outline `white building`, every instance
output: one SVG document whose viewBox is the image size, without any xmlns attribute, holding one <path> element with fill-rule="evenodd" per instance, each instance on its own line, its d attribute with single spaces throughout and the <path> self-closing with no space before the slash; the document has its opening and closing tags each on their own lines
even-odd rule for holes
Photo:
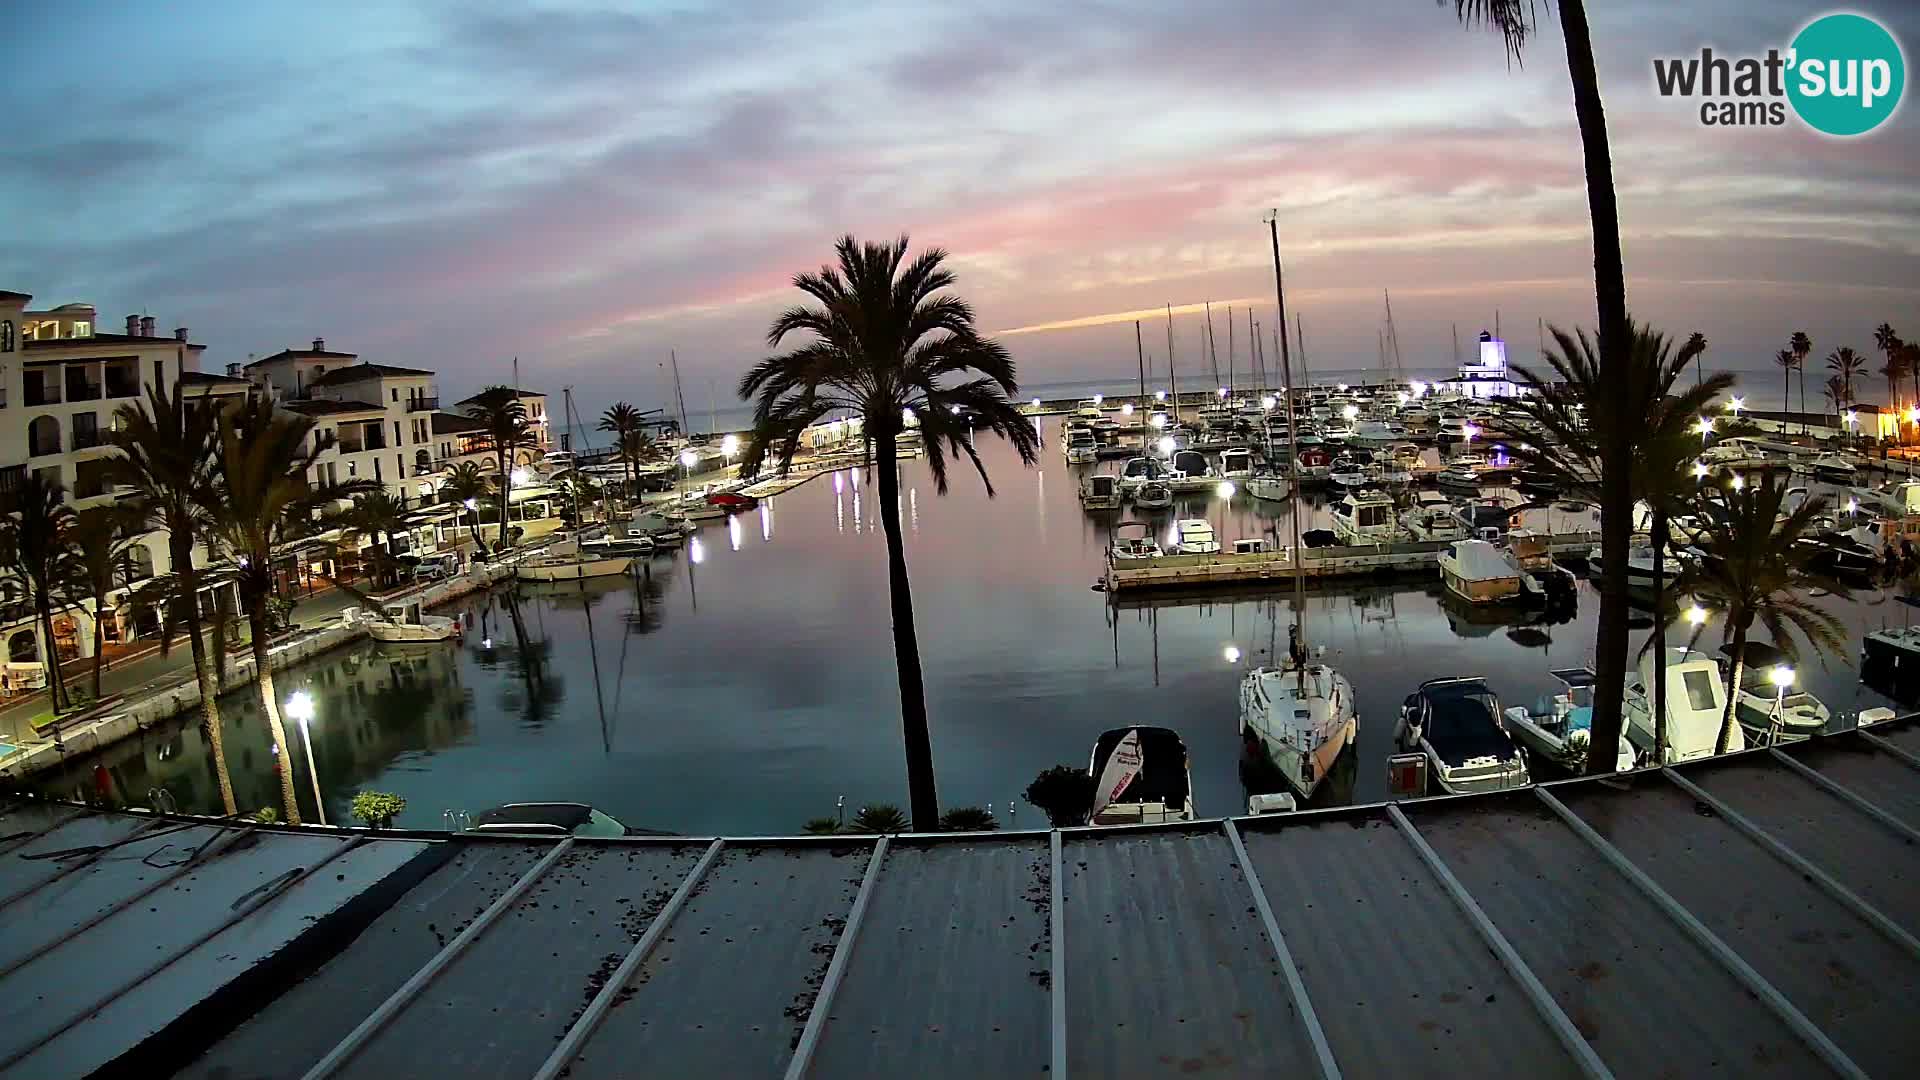
<svg viewBox="0 0 1920 1080">
<path fill-rule="evenodd" d="M 333 434 L 337 443 L 316 462 L 315 481 L 342 482 L 352 479 L 368 479 L 382 482 L 391 493 L 412 503 L 431 501 L 436 487 L 431 416 L 439 404 L 432 385 L 433 373 L 422 369 L 358 362 L 355 354 L 326 351 L 324 339 L 315 338 L 309 350 L 287 350 L 245 365 L 248 380 L 270 393 L 281 407 L 313 418 L 318 431 Z"/>
<path fill-rule="evenodd" d="M 538 392 L 495 386 L 460 401 L 454 407 L 457 412 L 469 416 L 478 416 L 486 408 L 515 394 L 521 401 L 530 432 L 528 445 L 516 449 L 515 464 L 526 466 L 538 463 L 552 445 L 546 395 Z"/>
<path fill-rule="evenodd" d="M 1484 330 L 1479 335 L 1477 357 L 1459 366 L 1457 379 L 1434 383 L 1434 392 L 1442 394 L 1451 394 L 1480 399 L 1517 397 L 1525 395 L 1525 388 L 1510 380 L 1505 342 Z"/>
<path fill-rule="evenodd" d="M 176 328 L 170 336 L 157 336 L 153 317 L 127 316 L 125 334 L 100 333 L 92 305 L 68 304 L 45 310 L 29 310 L 30 294 L 0 291 L 0 507 L 31 473 L 60 486 L 74 509 L 107 505 L 132 493 L 107 483 L 106 462 L 117 453 L 108 442 L 118 407 L 139 404 L 149 384 L 168 392 L 183 382 L 187 393 L 219 400 L 247 393 L 246 380 L 199 371 L 202 346 L 189 341 L 187 328 Z M 155 532 L 139 539 L 126 553 L 129 588 L 172 568 L 165 535 Z M 0 633 L 9 663 L 28 664 L 39 657 L 39 634 L 20 611 L 0 612 Z M 91 608 L 55 616 L 55 636 L 61 656 L 69 659 L 92 655 Z M 108 596 L 113 609 L 102 627 L 105 642 L 114 643 L 156 631 L 156 626 L 133 627 L 131 611 L 123 611 L 126 587 Z M 206 551 L 194 548 L 196 566 L 207 566 Z"/>
</svg>

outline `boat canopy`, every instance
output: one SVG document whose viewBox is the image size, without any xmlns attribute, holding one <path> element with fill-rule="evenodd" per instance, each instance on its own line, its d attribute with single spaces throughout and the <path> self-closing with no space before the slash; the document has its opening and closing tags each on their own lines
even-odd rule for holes
<svg viewBox="0 0 1920 1080">
<path fill-rule="evenodd" d="M 1482 679 L 1473 678 L 1431 680 L 1422 684 L 1417 694 L 1419 701 L 1417 722 L 1427 742 L 1444 763 L 1454 767 L 1479 758 L 1511 759 L 1518 752 L 1499 723 L 1500 709 L 1497 697 Z"/>
<path fill-rule="evenodd" d="M 1450 552 L 1456 567 L 1455 572 L 1460 578 L 1471 581 L 1484 581 L 1515 577 L 1518 573 L 1503 551 L 1492 543 L 1481 540 L 1454 541 L 1450 546 Z"/>
<path fill-rule="evenodd" d="M 1090 767 L 1090 776 L 1097 782 L 1107 768 L 1116 749 L 1129 734 L 1137 732 L 1140 760 L 1138 771 L 1123 788 L 1111 793 L 1096 792 L 1096 804 L 1162 802 L 1169 807 L 1182 806 L 1188 801 L 1190 787 L 1187 751 L 1178 733 L 1165 727 L 1142 726 L 1111 729 L 1102 733 L 1097 739 Z"/>
</svg>

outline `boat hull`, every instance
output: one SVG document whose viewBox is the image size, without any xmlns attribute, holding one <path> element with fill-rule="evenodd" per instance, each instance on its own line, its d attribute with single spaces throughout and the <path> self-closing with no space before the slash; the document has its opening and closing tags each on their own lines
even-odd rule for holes
<svg viewBox="0 0 1920 1080">
<path fill-rule="evenodd" d="M 622 556 L 610 558 L 557 561 L 550 563 L 531 563 L 516 568 L 515 575 L 517 580 L 531 582 L 573 581 L 599 577 L 615 576 L 629 571 L 632 561 L 631 557 Z"/>
</svg>

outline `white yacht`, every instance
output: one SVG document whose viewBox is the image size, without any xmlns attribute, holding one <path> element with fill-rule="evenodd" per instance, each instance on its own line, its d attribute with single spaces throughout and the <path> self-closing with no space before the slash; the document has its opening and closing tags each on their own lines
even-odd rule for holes
<svg viewBox="0 0 1920 1080">
<path fill-rule="evenodd" d="M 633 527 L 651 539 L 657 549 L 677 548 L 683 544 L 690 530 L 684 519 L 677 515 L 671 516 L 649 512 L 636 513 L 633 519 Z"/>
<path fill-rule="evenodd" d="M 1393 543 L 1405 539 L 1395 515 L 1395 506 L 1391 497 L 1377 490 L 1363 490 L 1346 494 L 1333 505 L 1331 512 L 1334 532 L 1344 544 L 1358 545 Z"/>
<path fill-rule="evenodd" d="M 1531 778 L 1524 758 L 1505 727 L 1498 698 L 1480 677 L 1455 677 L 1428 680 L 1404 700 L 1395 733 L 1395 743 L 1404 750 L 1421 752 L 1427 758 L 1429 773 L 1444 793 L 1459 794 L 1503 790 L 1527 785 Z"/>
<path fill-rule="evenodd" d="M 1120 509 L 1122 498 L 1119 477 L 1108 473 L 1096 473 L 1083 478 L 1080 487 L 1079 497 L 1083 509 L 1089 511 L 1105 511 Z"/>
<path fill-rule="evenodd" d="M 1098 444 L 1096 436 L 1090 428 L 1081 426 L 1069 426 L 1064 433 L 1062 441 L 1063 454 L 1068 464 L 1081 464 L 1090 463 L 1096 460 Z"/>
<path fill-rule="evenodd" d="M 1550 670 L 1549 674 L 1561 684 L 1561 690 L 1544 697 L 1531 709 L 1523 706 L 1511 706 L 1505 709 L 1503 720 L 1509 734 L 1536 757 L 1554 762 L 1563 769 L 1577 774 L 1583 769 L 1591 742 L 1590 732 L 1594 689 L 1597 677 L 1589 667 Z M 1623 727 L 1616 755 L 1615 770 L 1624 771 L 1634 768 L 1636 755 Z"/>
<path fill-rule="evenodd" d="M 1221 451 L 1218 469 L 1219 475 L 1224 478 L 1238 480 L 1245 479 L 1252 474 L 1252 455 L 1249 450 L 1238 448 L 1230 448 Z"/>
<path fill-rule="evenodd" d="M 1467 539 L 1470 535 L 1467 526 L 1456 516 L 1453 504 L 1438 493 L 1422 492 L 1415 505 L 1402 515 L 1402 525 L 1413 539 L 1420 541 L 1449 541 Z"/>
<path fill-rule="evenodd" d="M 1366 447 L 1384 447 L 1406 438 L 1405 428 L 1383 420 L 1363 419 L 1355 423 L 1349 438 L 1352 443 Z"/>
<path fill-rule="evenodd" d="M 1119 481 L 1122 494 L 1126 496 L 1133 496 L 1143 485 L 1163 478 L 1166 471 L 1164 466 L 1158 459 L 1145 456 L 1131 457 L 1126 461 L 1119 476 Z"/>
<path fill-rule="evenodd" d="M 1344 676 L 1322 663 L 1279 668 L 1255 667 L 1241 679 L 1239 731 L 1248 757 L 1270 764 L 1303 799 L 1310 799 L 1343 751 L 1354 741 L 1358 722 L 1351 685 Z"/>
<path fill-rule="evenodd" d="M 1204 519 L 1180 519 L 1174 529 L 1177 540 L 1176 550 L 1179 555 L 1218 554 L 1222 549 L 1216 538 L 1212 525 Z"/>
<path fill-rule="evenodd" d="M 642 557 L 651 556 L 656 550 L 657 544 L 648 533 L 638 528 L 628 528 L 623 535 L 608 535 L 580 541 L 578 547 L 582 553 L 597 557 L 624 556 Z"/>
<path fill-rule="evenodd" d="M 1625 687 L 1623 713 L 1628 737 L 1651 763 L 1672 763 L 1713 755 L 1726 707 L 1726 688 L 1718 663 L 1701 653 L 1684 648 L 1671 650 L 1666 669 L 1667 738 L 1663 753 L 1654 754 L 1653 692 L 1653 665 L 1657 658 L 1652 652 L 1643 655 Z M 1728 746 L 1729 753 L 1746 748 L 1740 727 L 1736 724 Z"/>
<path fill-rule="evenodd" d="M 1127 522 L 1116 526 L 1109 548 L 1109 560 L 1116 564 L 1135 564 L 1161 556 L 1164 552 L 1154 537 L 1152 528 L 1149 524 L 1140 522 Z"/>
<path fill-rule="evenodd" d="M 1650 541 L 1638 540 L 1630 546 L 1625 573 L 1629 583 L 1651 587 L 1654 579 L 1654 548 Z M 1692 557 L 1687 551 L 1669 546 L 1665 550 L 1662 560 L 1662 578 L 1670 586 L 1680 574 Z M 1601 547 L 1597 545 L 1588 553 L 1588 572 L 1595 577 L 1605 577 L 1609 571 L 1603 560 Z"/>
<path fill-rule="evenodd" d="M 1134 503 L 1137 509 L 1151 511 L 1164 510 L 1170 508 L 1174 499 L 1171 489 L 1164 481 L 1156 480 L 1139 486 L 1134 496 Z"/>
<path fill-rule="evenodd" d="M 1089 825 L 1141 824 L 1194 820 L 1190 767 L 1186 749 L 1178 734 L 1169 728 L 1143 726 L 1108 730 L 1099 736 L 1091 753 L 1088 774 L 1095 786 L 1087 820 Z"/>
<path fill-rule="evenodd" d="M 1219 477 L 1203 453 L 1195 450 L 1178 450 L 1173 454 L 1170 464 L 1169 485 L 1176 490 L 1196 491 L 1212 488 Z"/>
<path fill-rule="evenodd" d="M 514 577 L 519 581 L 538 582 L 572 581 L 623 574 L 629 572 L 633 560 L 631 556 L 593 557 L 581 554 L 536 557 L 517 564 Z"/>
<path fill-rule="evenodd" d="M 1830 709 L 1815 696 L 1795 685 L 1787 688 L 1784 694 L 1770 681 L 1773 668 L 1788 663 L 1788 658 L 1774 645 L 1758 642 L 1747 642 L 1745 651 L 1747 659 L 1735 698 L 1735 714 L 1749 745 L 1766 745 L 1801 740 L 1824 731 L 1831 718 Z"/>
<path fill-rule="evenodd" d="M 1448 592 L 1474 604 L 1490 604 L 1520 600 L 1526 591 L 1523 579 L 1527 576 L 1507 549 L 1483 540 L 1468 539 L 1452 542 L 1440 554 L 1438 560 L 1440 574 Z"/>
<path fill-rule="evenodd" d="M 1856 466 L 1848 457 L 1834 453 L 1827 453 L 1814 458 L 1807 468 L 1816 478 L 1841 483 L 1850 483 L 1855 479 L 1857 471 Z"/>
<path fill-rule="evenodd" d="M 1291 490 L 1291 484 L 1288 478 L 1275 472 L 1259 472 L 1248 477 L 1244 484 L 1244 488 L 1252 498 L 1267 501 L 1279 501 L 1287 499 Z"/>
<path fill-rule="evenodd" d="M 361 609 L 360 620 L 374 640 L 383 643 L 430 643 L 448 640 L 460 634 L 460 624 L 453 618 L 423 614 L 420 603 L 387 604 L 377 612 Z"/>
<path fill-rule="evenodd" d="M 1437 482 L 1442 487 L 1464 490 L 1477 490 L 1481 485 L 1487 460 L 1476 454 L 1461 454 L 1452 458 L 1438 475 Z"/>
</svg>

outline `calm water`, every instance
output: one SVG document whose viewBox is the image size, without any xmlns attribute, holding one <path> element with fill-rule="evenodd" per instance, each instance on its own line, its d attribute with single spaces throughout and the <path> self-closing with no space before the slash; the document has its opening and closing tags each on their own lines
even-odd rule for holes
<svg viewBox="0 0 1920 1080">
<path fill-rule="evenodd" d="M 587 801 L 631 824 L 691 833 L 792 833 L 807 819 L 866 802 L 906 803 L 882 541 L 868 482 L 847 472 L 817 479 L 733 520 L 708 523 L 690 549 L 652 561 L 650 580 L 520 589 L 528 651 L 520 650 L 502 596 L 476 598 L 453 609 L 472 625 L 462 644 L 398 649 L 367 644 L 327 655 L 276 676 L 282 696 L 306 688 L 319 705 L 310 733 L 329 821 L 340 821 L 355 790 L 391 790 L 409 799 L 401 825 L 440 828 L 443 812 L 536 798 Z M 1285 583 L 1228 596 L 1118 600 L 1092 590 L 1116 515 L 1087 516 L 1076 501 L 1078 473 L 1062 464 L 1050 421 L 1039 468 L 1023 471 L 1001 443 L 981 445 L 999 495 L 988 500 L 973 474 L 954 474 L 951 494 L 937 496 L 922 461 L 903 463 L 903 509 L 943 805 L 1018 806 L 1014 826 L 1039 827 L 1044 818 L 1018 798 L 1035 773 L 1059 762 L 1083 766 L 1096 735 L 1122 723 L 1154 723 L 1179 729 L 1190 749 L 1199 811 L 1212 816 L 1244 811 L 1235 716 L 1238 674 L 1285 644 L 1292 592 Z M 1553 686 L 1547 669 L 1589 662 L 1597 597 L 1583 582 L 1578 614 L 1554 626 L 1471 617 L 1443 599 L 1439 581 L 1421 578 L 1309 592 L 1308 635 L 1353 682 L 1360 707 L 1359 745 L 1322 799 L 1378 800 L 1397 706 L 1423 677 L 1486 675 L 1508 703 L 1527 703 Z M 74 761 L 44 785 L 56 793 L 139 803 L 164 787 L 184 810 L 219 809 L 197 724 L 187 719 Z M 250 689 L 223 701 L 229 757 L 243 808 L 277 805 L 276 764 Z M 1177 515 L 1209 517 L 1225 537 L 1288 533 L 1283 506 L 1191 496 Z M 1806 667 L 1811 686 L 1839 715 L 1884 702 L 1837 660 Z M 1909 609 L 1874 590 L 1834 606 L 1855 632 L 1902 621 Z M 295 728 L 297 788 L 309 808 L 313 792 Z"/>
</svg>

